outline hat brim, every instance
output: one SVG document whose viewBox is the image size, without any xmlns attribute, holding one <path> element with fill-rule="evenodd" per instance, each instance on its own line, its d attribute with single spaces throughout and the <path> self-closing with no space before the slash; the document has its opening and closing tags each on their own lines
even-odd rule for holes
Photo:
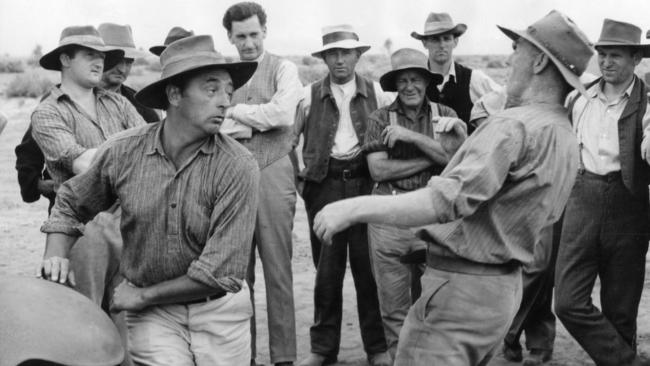
<svg viewBox="0 0 650 366">
<path fill-rule="evenodd" d="M 63 45 L 56 48 L 52 51 L 44 55 L 40 58 L 39 63 L 44 69 L 56 71 L 61 71 L 62 66 L 59 57 L 62 52 L 72 47 L 82 47 L 101 52 L 105 54 L 104 65 L 105 65 L 104 70 L 108 70 L 107 65 L 109 65 L 111 69 L 125 54 L 123 50 L 112 47 L 108 47 L 88 46 L 90 45 L 72 43 Z"/>
<path fill-rule="evenodd" d="M 533 44 L 547 55 L 559 70 L 566 82 L 581 93 L 586 95 L 586 90 L 580 79 L 580 75 L 575 74 L 550 52 L 547 48 L 524 31 L 516 31 L 497 25 L 497 26 L 506 36 L 515 41 L 522 38 Z"/>
<path fill-rule="evenodd" d="M 136 59 L 140 58 L 144 58 L 149 56 L 149 54 L 143 51 L 130 47 L 126 47 L 112 46 L 123 51 L 124 51 L 124 58 Z"/>
<path fill-rule="evenodd" d="M 436 85 L 440 84 L 443 80 L 443 76 L 431 72 L 427 69 L 417 65 L 409 66 L 408 65 L 394 70 L 389 71 L 380 77 L 379 81 L 380 85 L 384 91 L 391 92 L 397 92 L 397 89 L 395 79 L 399 73 L 408 70 L 420 71 L 420 72 L 428 77 L 429 81 L 429 85 Z"/>
<path fill-rule="evenodd" d="M 315 57 L 322 57 L 322 53 L 329 50 L 334 49 L 358 49 L 362 54 L 369 50 L 371 47 L 370 45 L 364 44 L 354 40 L 343 40 L 335 42 L 328 44 L 318 51 L 312 53 L 311 55 Z"/>
<path fill-rule="evenodd" d="M 450 33 L 457 37 L 462 35 L 467 31 L 467 27 L 464 23 L 459 23 L 452 28 L 442 29 L 438 31 L 432 32 L 426 32 L 422 34 L 418 33 L 414 31 L 409 35 L 414 38 L 420 40 L 424 40 L 425 38 L 433 36 L 446 34 Z"/>
<path fill-rule="evenodd" d="M 599 42 L 594 45 L 594 48 L 603 47 L 623 47 L 641 51 L 643 58 L 650 58 L 650 44 L 632 44 L 617 42 Z"/>
<path fill-rule="evenodd" d="M 209 63 L 196 66 L 168 76 L 146 86 L 135 95 L 136 100 L 147 107 L 159 109 L 165 109 L 167 105 L 167 97 L 165 89 L 170 79 L 186 74 L 190 72 L 203 71 L 214 69 L 221 69 L 227 71 L 230 75 L 235 90 L 244 85 L 252 76 L 257 68 L 257 62 L 240 62 L 236 63 Z"/>
<path fill-rule="evenodd" d="M 159 46 L 153 46 L 149 48 L 149 51 L 155 55 L 158 56 L 160 56 L 162 52 L 166 49 L 167 46 L 161 45 L 157 45 Z"/>
</svg>

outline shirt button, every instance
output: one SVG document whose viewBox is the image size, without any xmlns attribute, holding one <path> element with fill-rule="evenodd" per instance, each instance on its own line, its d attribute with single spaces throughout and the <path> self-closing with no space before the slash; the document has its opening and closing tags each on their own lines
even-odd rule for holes
<svg viewBox="0 0 650 366">
<path fill-rule="evenodd" d="M 171 208 L 176 208 L 177 204 L 175 203 L 173 203 L 169 206 L 171 206 Z"/>
</svg>

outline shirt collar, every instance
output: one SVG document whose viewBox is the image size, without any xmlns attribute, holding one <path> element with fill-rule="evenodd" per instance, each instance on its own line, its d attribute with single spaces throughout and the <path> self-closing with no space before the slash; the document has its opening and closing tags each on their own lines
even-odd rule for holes
<svg viewBox="0 0 650 366">
<path fill-rule="evenodd" d="M 441 84 L 439 85 L 444 85 L 447 81 L 451 79 L 452 75 L 454 81 L 456 80 L 456 76 L 455 61 L 453 57 L 452 56 L 449 70 L 447 74 L 443 75 L 443 80 Z M 427 64 L 430 65 L 430 61 L 427 61 Z M 430 66 L 429 69 L 431 71 Z"/>
<path fill-rule="evenodd" d="M 69 96 L 60 89 L 60 84 L 57 85 L 51 89 L 50 94 L 54 99 L 58 101 L 60 98 L 64 97 L 68 99 L 72 99 Z M 98 87 L 94 87 L 93 90 L 94 96 L 95 94 L 96 99 L 99 99 L 107 95 L 109 92 L 103 89 Z"/>
<path fill-rule="evenodd" d="M 368 98 L 368 92 L 366 87 L 366 83 L 355 73 L 354 78 L 356 85 L 356 91 L 355 96 L 361 94 L 364 98 Z M 320 93 L 320 98 L 323 99 L 328 96 L 332 96 L 331 83 L 329 73 L 325 78 L 321 86 Z"/>
<path fill-rule="evenodd" d="M 387 110 L 397 112 L 403 115 L 406 115 L 402 104 L 399 98 L 399 96 L 397 96 L 393 102 L 387 107 Z M 430 110 L 430 104 L 427 100 L 426 98 L 425 98 L 423 107 L 418 115 L 418 116 L 423 113 L 429 114 Z"/>
<path fill-rule="evenodd" d="M 601 80 L 593 86 L 587 91 L 588 95 L 592 98 L 600 97 L 604 100 L 606 99 L 603 93 L 603 88 L 605 84 L 605 80 L 601 78 Z M 634 86 L 636 82 L 636 75 L 630 84 L 621 97 L 630 97 L 632 93 Z"/>
<path fill-rule="evenodd" d="M 166 156 L 162 143 L 162 133 L 163 127 L 166 121 L 166 117 L 163 121 L 157 123 L 157 124 L 152 130 L 149 137 L 146 141 L 146 145 L 145 154 L 148 155 L 158 154 L 162 156 Z M 216 150 L 216 144 L 215 142 L 216 136 L 211 136 L 204 141 L 201 145 L 198 150 L 204 154 L 209 155 L 213 154 Z"/>
</svg>

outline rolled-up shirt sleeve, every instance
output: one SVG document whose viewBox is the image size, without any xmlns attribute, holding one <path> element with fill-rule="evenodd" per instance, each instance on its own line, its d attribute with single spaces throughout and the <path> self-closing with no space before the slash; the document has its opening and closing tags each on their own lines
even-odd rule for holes
<svg viewBox="0 0 650 366">
<path fill-rule="evenodd" d="M 382 118 L 382 110 L 377 110 L 371 114 L 368 118 L 366 133 L 364 139 L 363 151 L 368 154 L 374 152 L 387 151 L 388 147 L 383 142 L 382 131 L 391 123 Z"/>
<path fill-rule="evenodd" d="M 108 143 L 101 146 L 87 171 L 72 178 L 63 183 L 57 192 L 56 200 L 50 216 L 40 229 L 45 233 L 61 233 L 73 236 L 82 236 L 83 225 L 94 218 L 99 212 L 107 210 L 115 202 L 117 198 L 113 188 L 111 176 L 117 167 L 115 160 L 110 157 L 111 153 L 110 144 Z"/>
<path fill-rule="evenodd" d="M 525 151 L 525 132 L 522 122 L 508 119 L 500 119 L 492 121 L 484 126 L 461 146 L 440 176 L 435 176 L 430 179 L 427 188 L 430 192 L 433 205 L 436 209 L 437 223 L 443 223 L 453 221 L 473 214 L 479 206 L 493 197 L 501 188 L 509 173 L 511 166 L 516 165 L 521 159 Z"/>
<path fill-rule="evenodd" d="M 282 126 L 293 126 L 296 107 L 302 96 L 303 87 L 298 74 L 298 70 L 295 64 L 287 60 L 282 60 L 279 66 L 276 76 L 276 92 L 268 103 L 262 104 L 237 104 L 231 110 L 231 116 L 236 121 L 260 131 L 265 131 Z"/>
<path fill-rule="evenodd" d="M 191 263 L 187 273 L 190 278 L 212 287 L 224 289 L 229 292 L 236 292 L 240 290 L 246 275 L 255 225 L 259 187 L 259 167 L 252 157 L 248 156 L 244 158 L 233 160 L 231 165 L 223 168 L 229 175 L 219 187 L 219 195 L 215 201 L 214 206 L 210 219 L 209 237 L 202 252 L 198 258 Z"/>
<path fill-rule="evenodd" d="M 31 117 L 32 134 L 34 139 L 42 151 L 46 160 L 66 171 L 72 171 L 72 165 L 75 160 L 88 149 L 78 143 L 73 130 L 64 121 L 63 117 L 55 109 L 45 106 L 34 111 Z"/>
</svg>

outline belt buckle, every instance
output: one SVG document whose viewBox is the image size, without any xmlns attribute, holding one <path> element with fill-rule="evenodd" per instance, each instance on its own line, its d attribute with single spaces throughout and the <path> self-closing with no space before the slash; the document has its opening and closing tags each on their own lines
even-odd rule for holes
<svg viewBox="0 0 650 366">
<path fill-rule="evenodd" d="M 352 171 L 348 169 L 344 169 L 346 170 L 343 170 L 341 176 L 343 181 L 346 181 L 351 179 L 352 177 Z"/>
</svg>

